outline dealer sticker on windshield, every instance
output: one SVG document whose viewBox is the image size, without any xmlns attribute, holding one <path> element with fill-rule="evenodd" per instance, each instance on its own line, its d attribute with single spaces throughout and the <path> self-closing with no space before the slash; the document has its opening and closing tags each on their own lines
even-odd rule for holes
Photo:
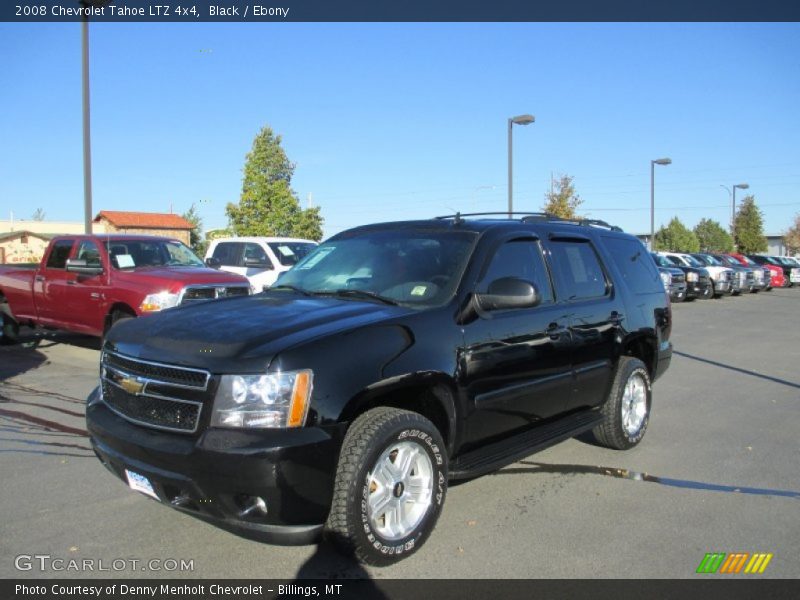
<svg viewBox="0 0 800 600">
<path fill-rule="evenodd" d="M 424 296 L 427 290 L 427 287 L 422 285 L 418 285 L 413 288 L 410 293 L 413 296 Z"/>
<path fill-rule="evenodd" d="M 130 488 L 150 496 L 158 500 L 159 499 L 154 490 L 152 484 L 147 477 L 126 469 L 125 472 Z"/>
</svg>

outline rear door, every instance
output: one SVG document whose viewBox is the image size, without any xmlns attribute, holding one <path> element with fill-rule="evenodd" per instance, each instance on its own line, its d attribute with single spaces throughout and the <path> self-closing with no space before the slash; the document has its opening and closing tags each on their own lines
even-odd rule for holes
<svg viewBox="0 0 800 600">
<path fill-rule="evenodd" d="M 568 411 L 598 405 L 604 400 L 610 385 L 619 344 L 618 334 L 625 317 L 622 298 L 614 290 L 607 270 L 590 238 L 576 235 L 563 237 L 551 236 L 546 242 L 549 257 L 556 280 L 558 296 L 562 299 L 569 312 L 569 329 L 572 341 L 573 391 L 564 408 Z"/>
</svg>

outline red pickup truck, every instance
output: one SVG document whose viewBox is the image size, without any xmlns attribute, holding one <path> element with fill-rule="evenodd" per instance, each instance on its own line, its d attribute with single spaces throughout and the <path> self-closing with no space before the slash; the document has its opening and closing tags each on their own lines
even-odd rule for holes
<svg viewBox="0 0 800 600">
<path fill-rule="evenodd" d="M 209 268 L 180 241 L 164 237 L 113 234 L 63 236 L 52 239 L 40 264 L 23 267 L 0 266 L 0 341 L 11 342 L 16 338 L 20 324 L 37 325 L 98 336 L 102 336 L 116 321 L 158 311 L 190 302 L 250 294 L 249 282 L 245 277 Z"/>
</svg>

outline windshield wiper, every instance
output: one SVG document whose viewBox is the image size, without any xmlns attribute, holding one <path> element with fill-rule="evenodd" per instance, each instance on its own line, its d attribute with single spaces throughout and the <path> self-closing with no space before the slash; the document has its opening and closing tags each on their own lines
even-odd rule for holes
<svg viewBox="0 0 800 600">
<path fill-rule="evenodd" d="M 398 302 L 392 299 L 371 291 L 357 289 L 341 288 L 343 289 L 331 290 L 325 290 L 317 292 L 314 292 L 314 295 L 324 295 L 360 298 L 375 300 L 390 305 L 397 306 Z"/>
<path fill-rule="evenodd" d="M 311 296 L 312 294 L 306 290 L 293 285 L 285 284 L 280 284 L 282 285 L 270 286 L 267 291 L 284 289 L 297 292 L 305 296 Z"/>
</svg>

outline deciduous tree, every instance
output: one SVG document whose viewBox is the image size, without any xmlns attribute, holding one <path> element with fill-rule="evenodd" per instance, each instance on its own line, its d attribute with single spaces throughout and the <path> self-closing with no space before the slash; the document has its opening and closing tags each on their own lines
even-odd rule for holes
<svg viewBox="0 0 800 600">
<path fill-rule="evenodd" d="M 543 212 L 549 213 L 565 219 L 575 219 L 580 218 L 576 213 L 577 208 L 584 202 L 575 192 L 575 187 L 573 183 L 574 177 L 563 173 L 554 183 L 553 190 L 545 194 L 545 204 L 542 208 Z"/>
<path fill-rule="evenodd" d="M 783 242 L 791 254 L 795 254 L 800 253 L 800 212 L 795 216 L 793 225 L 783 234 Z"/>
<path fill-rule="evenodd" d="M 700 251 L 707 252 L 728 253 L 733 251 L 733 237 L 723 228 L 719 222 L 703 218 L 694 228 L 694 232 L 698 240 Z"/>
<path fill-rule="evenodd" d="M 674 217 L 665 228 L 663 225 L 655 234 L 654 245 L 654 249 L 659 250 L 690 253 L 699 251 L 700 247 L 697 236 L 682 223 L 678 217 Z"/>
</svg>

